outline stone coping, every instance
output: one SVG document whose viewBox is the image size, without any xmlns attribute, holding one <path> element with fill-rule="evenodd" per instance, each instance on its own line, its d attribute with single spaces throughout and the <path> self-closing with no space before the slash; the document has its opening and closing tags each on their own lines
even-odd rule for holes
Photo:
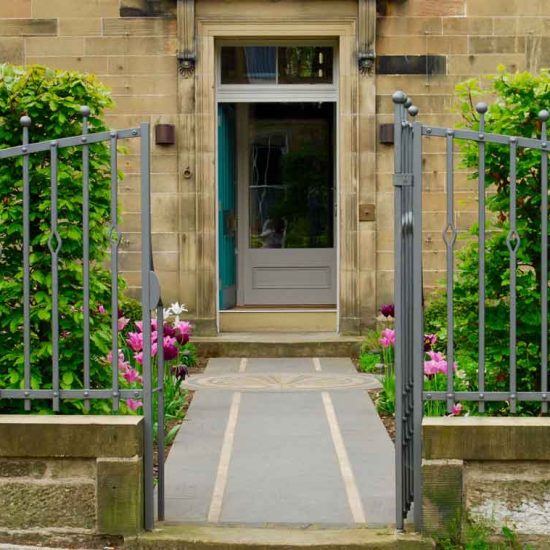
<svg viewBox="0 0 550 550">
<path fill-rule="evenodd" d="M 428 417 L 423 419 L 423 458 L 428 459 L 491 460 L 550 460 L 550 418 L 528 417 Z"/>
<path fill-rule="evenodd" d="M 77 457 L 82 458 L 115 457 L 119 458 L 141 456 L 143 448 L 143 416 L 59 415 L 0 415 L 0 457 L 36 458 L 41 457 Z"/>
</svg>

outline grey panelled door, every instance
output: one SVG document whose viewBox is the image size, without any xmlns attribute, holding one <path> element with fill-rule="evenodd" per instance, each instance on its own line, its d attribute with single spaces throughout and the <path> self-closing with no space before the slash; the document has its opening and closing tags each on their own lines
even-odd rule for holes
<svg viewBox="0 0 550 550">
<path fill-rule="evenodd" d="M 336 271 L 334 178 L 334 102 L 319 103 L 263 103 L 239 105 L 239 305 L 307 305 L 336 303 Z"/>
</svg>

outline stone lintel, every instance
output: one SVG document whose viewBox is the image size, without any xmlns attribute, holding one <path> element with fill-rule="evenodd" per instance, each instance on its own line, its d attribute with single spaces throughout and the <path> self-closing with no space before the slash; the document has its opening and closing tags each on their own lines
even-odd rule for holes
<svg viewBox="0 0 550 550">
<path fill-rule="evenodd" d="M 60 416 L 20 415 L 0 415 L 0 457 L 36 458 L 43 457 L 78 457 L 82 458 L 115 457 L 119 458 L 141 456 L 143 447 L 143 418 L 139 416 Z"/>
<path fill-rule="evenodd" d="M 423 419 L 423 455 L 425 459 L 450 459 L 483 461 L 488 460 L 550 460 L 550 418 L 516 417 L 436 417 Z"/>
</svg>

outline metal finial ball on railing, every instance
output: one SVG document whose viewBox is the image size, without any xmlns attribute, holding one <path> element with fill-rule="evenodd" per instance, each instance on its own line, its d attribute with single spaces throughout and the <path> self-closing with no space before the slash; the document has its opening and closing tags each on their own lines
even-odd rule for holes
<svg viewBox="0 0 550 550">
<path fill-rule="evenodd" d="M 412 101 L 413 100 L 409 97 L 408 96 L 404 104 L 405 108 L 409 108 L 413 105 Z"/>
<path fill-rule="evenodd" d="M 22 115 L 20 119 L 20 125 L 23 127 L 30 127 L 32 122 L 30 117 L 27 115 Z"/>
<path fill-rule="evenodd" d="M 394 103 L 399 104 L 404 104 L 407 100 L 407 95 L 402 91 L 397 91 L 392 95 L 392 99 Z"/>
<path fill-rule="evenodd" d="M 419 111 L 418 107 L 414 106 L 416 105 L 412 105 L 408 108 L 408 112 L 410 116 L 415 117 L 418 115 Z"/>
<path fill-rule="evenodd" d="M 547 122 L 550 117 L 550 112 L 547 110 L 541 110 L 538 115 L 539 119 L 543 122 Z"/>
<path fill-rule="evenodd" d="M 91 113 L 91 111 L 89 107 L 87 106 L 81 106 L 79 110 L 81 115 L 84 117 L 89 117 Z"/>
<path fill-rule="evenodd" d="M 484 102 L 478 102 L 475 107 L 476 111 L 480 114 L 485 114 L 488 110 L 488 105 Z"/>
</svg>

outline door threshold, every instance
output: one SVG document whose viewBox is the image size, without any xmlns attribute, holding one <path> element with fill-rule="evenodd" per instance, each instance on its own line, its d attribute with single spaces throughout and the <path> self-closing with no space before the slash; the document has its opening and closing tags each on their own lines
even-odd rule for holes
<svg viewBox="0 0 550 550">
<path fill-rule="evenodd" d="M 280 332 L 284 333 L 303 332 L 336 332 L 337 326 L 337 310 L 333 308 L 327 309 L 309 308 L 301 305 L 301 309 L 291 308 L 272 309 L 260 307 L 256 309 L 242 308 L 221 311 L 219 316 L 220 332 Z"/>
</svg>

